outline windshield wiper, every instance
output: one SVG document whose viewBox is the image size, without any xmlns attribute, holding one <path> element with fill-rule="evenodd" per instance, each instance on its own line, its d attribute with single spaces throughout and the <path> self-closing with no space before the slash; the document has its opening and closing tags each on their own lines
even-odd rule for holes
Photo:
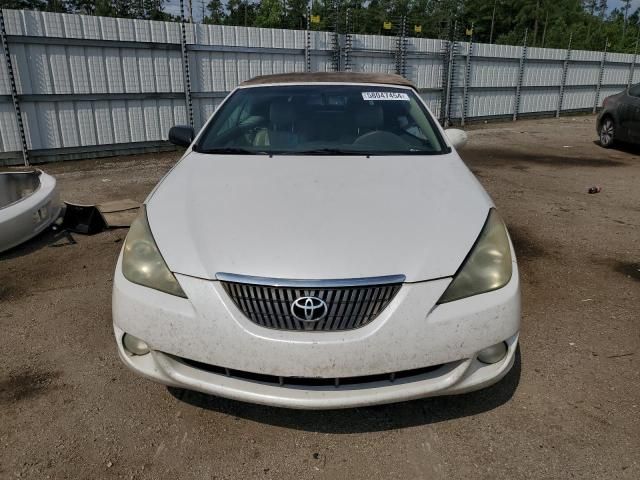
<svg viewBox="0 0 640 480">
<path fill-rule="evenodd" d="M 197 153 L 210 154 L 240 154 L 245 155 L 266 154 L 266 152 L 256 151 L 238 147 L 217 147 L 219 148 L 201 149 L 194 149 Z"/>
<path fill-rule="evenodd" d="M 291 154 L 304 155 L 371 155 L 371 152 L 365 151 L 350 150 L 346 150 L 335 148 L 321 148 L 319 149 L 304 150 L 298 151 L 294 151 L 290 152 Z"/>
</svg>

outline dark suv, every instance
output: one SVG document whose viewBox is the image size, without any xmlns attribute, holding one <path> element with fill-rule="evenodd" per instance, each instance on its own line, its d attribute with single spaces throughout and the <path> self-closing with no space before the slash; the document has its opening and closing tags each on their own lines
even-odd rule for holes
<svg viewBox="0 0 640 480">
<path fill-rule="evenodd" d="M 637 143 L 640 143 L 640 83 L 618 94 L 606 98 L 603 103 L 603 107 L 597 119 L 597 130 L 600 140 L 600 144 L 606 148 L 612 147 L 617 141 Z"/>
</svg>

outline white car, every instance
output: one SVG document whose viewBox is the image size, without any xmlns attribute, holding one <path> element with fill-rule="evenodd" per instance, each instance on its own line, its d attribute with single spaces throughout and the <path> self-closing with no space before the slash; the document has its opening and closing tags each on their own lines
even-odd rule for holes
<svg viewBox="0 0 640 480">
<path fill-rule="evenodd" d="M 135 372 L 163 384 L 248 402 L 302 409 L 346 408 L 468 392 L 500 381 L 514 363 L 520 324 L 520 286 L 514 252 L 506 228 L 488 195 L 454 150 L 467 139 L 461 130 L 442 130 L 410 81 L 394 75 L 312 73 L 258 77 L 239 86 L 225 100 L 196 137 L 190 127 L 174 127 L 169 134 L 172 142 L 189 147 L 182 158 L 149 195 L 126 239 L 116 267 L 113 294 L 114 331 L 120 358 Z"/>
</svg>

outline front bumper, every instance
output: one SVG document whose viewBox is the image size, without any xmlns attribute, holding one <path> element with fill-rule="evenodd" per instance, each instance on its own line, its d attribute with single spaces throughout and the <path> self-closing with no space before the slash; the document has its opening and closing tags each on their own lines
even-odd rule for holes
<svg viewBox="0 0 640 480">
<path fill-rule="evenodd" d="M 253 381 L 211 372 L 190 366 L 171 356 L 158 351 L 142 356 L 133 356 L 125 352 L 120 341 L 118 351 L 123 362 L 134 371 L 150 379 L 166 385 L 188 389 L 236 400 L 279 407 L 299 409 L 328 409 L 349 408 L 384 404 L 435 396 L 466 393 L 490 386 L 504 377 L 513 366 L 517 347 L 518 335 L 507 339 L 508 352 L 504 359 L 495 364 L 487 365 L 473 358 L 447 364 L 431 372 L 401 379 L 361 383 L 357 385 L 305 387 L 261 381 Z M 116 328 L 116 336 L 120 337 L 124 332 Z"/>
<path fill-rule="evenodd" d="M 158 382 L 239 400 L 282 407 L 314 409 L 343 408 L 388 403 L 430 396 L 462 393 L 485 387 L 499 381 L 513 366 L 520 322 L 520 291 L 516 263 L 511 281 L 502 289 L 442 305 L 435 305 L 451 280 L 445 279 L 404 285 L 394 299 L 378 318 L 366 326 L 355 330 L 332 332 L 293 332 L 264 329 L 246 319 L 226 294 L 219 282 L 176 275 L 189 300 L 171 296 L 129 282 L 123 277 L 119 261 L 114 280 L 113 306 L 114 330 L 120 355 L 125 364 L 135 371 Z M 334 386 L 287 385 L 286 379 L 300 377 L 307 379 L 361 377 L 422 369 L 430 366 L 439 366 L 434 369 L 401 378 Z M 185 363 L 180 358 L 237 371 L 284 379 L 283 384 L 217 373 Z M 508 354 L 499 362 L 490 366 L 476 360 L 477 352 L 503 341 L 508 344 Z M 152 353 L 142 356 L 131 356 L 121 347 L 124 331 L 149 343 Z"/>
</svg>

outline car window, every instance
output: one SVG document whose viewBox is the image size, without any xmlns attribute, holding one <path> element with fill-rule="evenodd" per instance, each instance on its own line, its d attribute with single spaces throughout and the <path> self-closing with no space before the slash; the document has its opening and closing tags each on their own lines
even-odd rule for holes
<svg viewBox="0 0 640 480">
<path fill-rule="evenodd" d="M 639 84 L 632 86 L 629 90 L 629 95 L 640 98 L 640 84 Z"/>
<path fill-rule="evenodd" d="M 221 151 L 243 153 L 312 154 L 441 154 L 448 151 L 434 120 L 412 89 L 370 85 L 314 85 L 262 86 L 238 89 L 218 110 L 196 144 L 195 151 L 206 152 Z"/>
<path fill-rule="evenodd" d="M 220 126 L 219 132 L 220 134 L 238 126 L 242 121 L 246 119 L 247 115 L 247 100 L 242 102 L 238 102 L 235 104 L 233 109 L 231 109 L 224 122 Z"/>
</svg>

